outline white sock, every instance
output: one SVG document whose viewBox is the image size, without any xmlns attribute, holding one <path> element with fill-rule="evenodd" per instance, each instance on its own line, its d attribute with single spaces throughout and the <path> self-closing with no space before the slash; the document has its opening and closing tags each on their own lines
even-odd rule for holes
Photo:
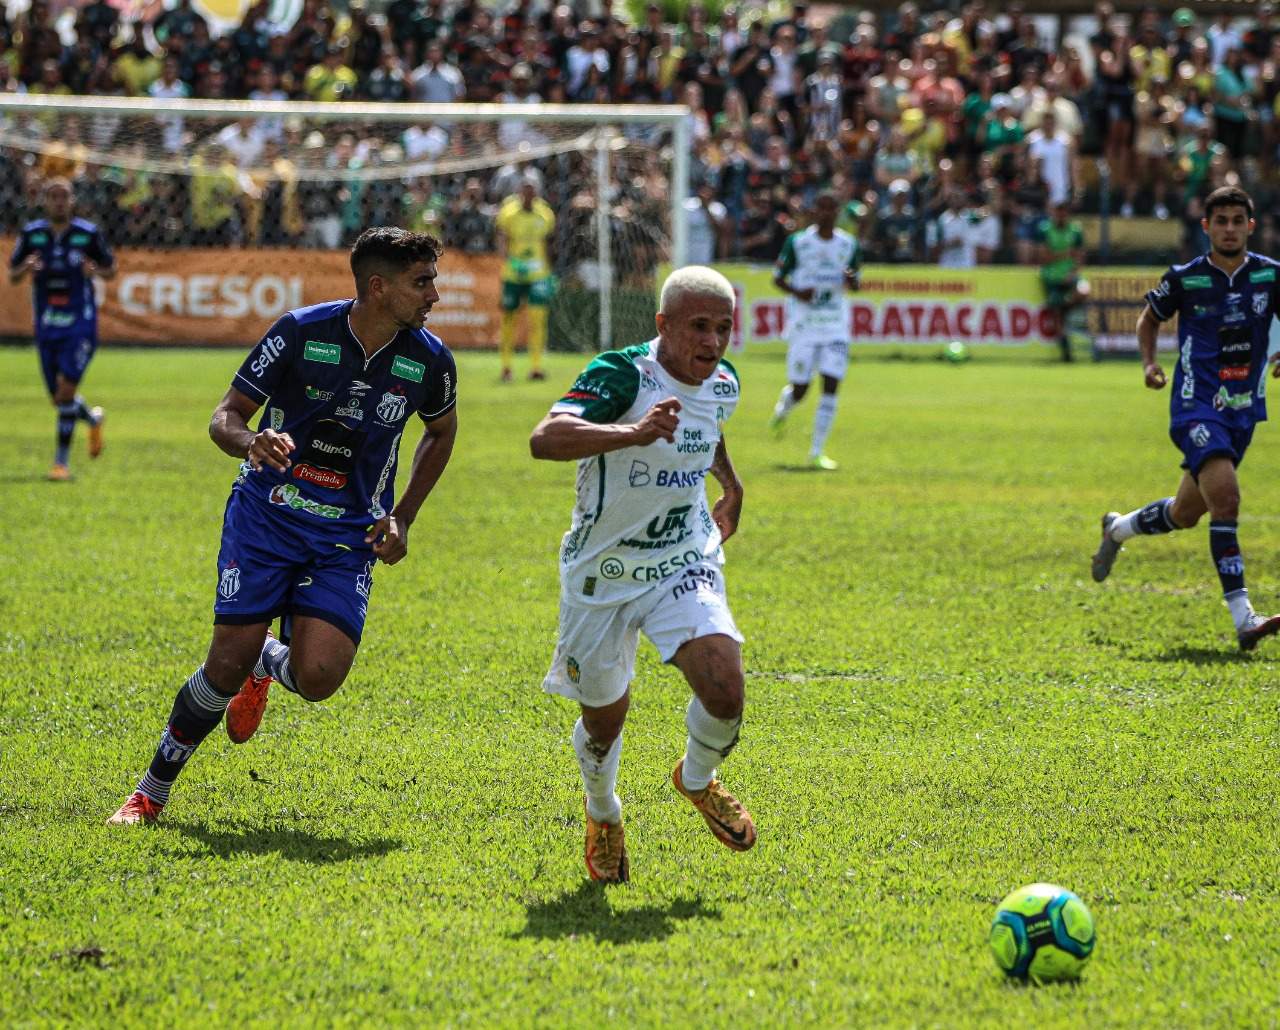
<svg viewBox="0 0 1280 1030">
<path fill-rule="evenodd" d="M 1229 609 L 1237 630 L 1244 629 L 1254 615 L 1254 610 L 1248 597 L 1247 588 L 1243 588 L 1223 596 Z"/>
<path fill-rule="evenodd" d="M 789 383 L 782 388 L 774 410 L 774 417 L 780 419 L 785 418 L 795 405 L 793 386 Z"/>
<path fill-rule="evenodd" d="M 835 417 L 837 406 L 837 395 L 824 393 L 818 403 L 814 419 L 810 457 L 817 457 L 823 454 L 826 442 Z"/>
<path fill-rule="evenodd" d="M 602 757 L 589 746 L 591 740 L 585 728 L 583 721 L 580 717 L 574 725 L 572 736 L 573 747 L 578 759 L 587 800 L 587 811 L 593 820 L 617 825 L 621 821 L 622 813 L 621 801 L 616 792 L 616 787 L 622 743 L 621 734 L 615 739 Z"/>
<path fill-rule="evenodd" d="M 715 776 L 717 764 L 730 753 L 737 742 L 742 721 L 741 717 L 728 720 L 716 718 L 707 711 L 696 696 L 691 700 L 686 713 L 686 725 L 688 732 L 684 762 L 681 774 L 681 780 L 687 790 L 698 791 L 706 787 Z"/>
<path fill-rule="evenodd" d="M 1114 521 L 1109 532 L 1110 538 L 1117 543 L 1122 543 L 1138 535 L 1137 520 L 1143 509 L 1139 508 L 1124 515 Z"/>
</svg>

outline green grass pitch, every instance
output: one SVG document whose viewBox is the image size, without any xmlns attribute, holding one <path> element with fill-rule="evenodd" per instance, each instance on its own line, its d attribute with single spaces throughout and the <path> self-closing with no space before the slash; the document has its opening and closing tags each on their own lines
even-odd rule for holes
<svg viewBox="0 0 1280 1030">
<path fill-rule="evenodd" d="M 216 730 L 180 779 L 160 826 L 121 832 L 102 825 L 148 763 L 174 694 L 208 646 L 220 516 L 235 465 L 207 441 L 206 423 L 240 356 L 230 352 L 103 350 L 84 391 L 110 411 L 106 455 L 90 464 L 78 433 L 71 484 L 45 484 L 54 426 L 31 349 L 0 350 L 0 541 L 0 1025 L 898 1026 L 1275 1026 L 1280 1006 L 1279 639 L 1239 657 L 1203 530 L 1131 543 L 1102 587 L 1087 575 L 1100 513 L 1169 494 L 1179 459 L 1165 435 L 1168 394 L 1144 391 L 1134 364 L 1055 366 L 1034 355 L 987 354 L 970 363 L 856 360 L 828 451 L 844 463 L 836 475 L 801 472 L 814 399 L 800 407 L 780 444 L 764 428 L 785 371 L 775 349 L 740 357 L 745 399 L 726 434 L 747 493 L 741 534 L 727 547 L 730 602 L 746 637 L 748 711 L 741 744 L 722 772 L 761 827 L 757 849 L 743 856 L 721 849 L 667 779 L 682 750 L 686 687 L 643 645 L 621 765 L 633 883 L 599 891 L 584 879 L 580 782 L 567 740 L 574 711 L 539 691 L 556 628 L 556 549 L 571 507 L 572 467 L 530 460 L 527 433 L 583 360 L 555 356 L 550 383 L 499 386 L 492 355 L 461 355 L 460 437 L 451 468 L 411 533 L 408 561 L 377 573 L 365 643 L 347 685 L 328 703 L 311 706 L 278 691 L 256 739 L 237 748 Z M 1036 879 L 1079 892 L 1098 921 L 1098 948 L 1079 986 L 1028 990 L 1003 981 L 984 940 L 998 898 Z M 1280 606 L 1280 438 L 1263 426 L 1243 470 L 1242 541 L 1254 600 L 1263 611 Z"/>
</svg>

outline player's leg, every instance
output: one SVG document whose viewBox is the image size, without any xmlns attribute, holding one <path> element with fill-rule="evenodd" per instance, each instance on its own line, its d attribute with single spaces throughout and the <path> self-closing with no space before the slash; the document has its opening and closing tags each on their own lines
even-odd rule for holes
<svg viewBox="0 0 1280 1030">
<path fill-rule="evenodd" d="M 604 882 L 625 882 L 630 874 L 617 781 L 622 743 L 622 730 L 629 705 L 629 685 L 633 675 L 638 635 L 633 619 L 633 606 L 591 607 L 570 604 L 561 599 L 557 647 L 542 689 L 577 701 L 581 713 L 572 730 L 572 745 L 582 778 L 586 819 L 585 864 L 592 879 Z"/>
<path fill-rule="evenodd" d="M 769 422 L 769 427 L 775 436 L 781 436 L 785 426 L 785 420 L 792 410 L 805 396 L 812 378 L 816 355 L 814 347 L 809 342 L 792 340 L 788 342 L 788 347 L 786 360 L 788 381 L 782 388 Z"/>
<path fill-rule="evenodd" d="M 198 747 L 223 718 L 226 708 L 257 659 L 268 625 L 263 622 L 249 624 L 215 625 L 212 641 L 204 664 L 194 671 L 177 694 L 165 729 L 150 765 L 133 794 L 107 822 L 117 825 L 154 821 L 168 800 L 172 785 Z"/>
<path fill-rule="evenodd" d="M 1280 616 L 1264 617 L 1254 612 L 1245 583 L 1244 562 L 1238 539 L 1240 492 L 1234 456 L 1218 455 L 1208 459 L 1198 470 L 1197 480 L 1210 516 L 1209 539 L 1211 555 L 1222 587 L 1224 599 L 1231 613 L 1241 649 L 1252 650 L 1261 639 L 1280 630 Z"/>
<path fill-rule="evenodd" d="M 836 341 L 822 346 L 818 369 L 821 374 L 823 391 L 815 412 L 809 458 L 814 467 L 825 470 L 834 470 L 838 467 L 837 463 L 825 455 L 826 442 L 835 419 L 839 386 L 847 371 L 848 359 L 848 343 L 841 341 Z"/>
<path fill-rule="evenodd" d="M 502 381 L 509 381 L 512 377 L 512 371 L 515 349 L 516 323 L 523 293 L 521 285 L 504 281 L 501 285 L 501 315 L 499 341 L 501 371 Z"/>
<path fill-rule="evenodd" d="M 1115 511 L 1104 514 L 1101 521 L 1101 542 L 1091 561 L 1091 575 L 1095 582 L 1102 582 L 1107 578 L 1124 543 L 1138 535 L 1156 535 L 1193 528 L 1208 510 L 1196 480 L 1189 471 L 1185 471 L 1175 495 L 1152 501 L 1123 515 Z M 1186 470 L 1189 462 L 1202 460 L 1191 442 L 1187 441 L 1193 449 L 1183 465 Z M 1174 433 L 1180 440 L 1184 434 Z"/>
<path fill-rule="evenodd" d="M 667 581 L 642 625 L 664 660 L 678 667 L 694 693 L 686 712 L 686 752 L 672 772 L 673 785 L 695 806 L 717 839 L 733 850 L 746 850 L 754 844 L 756 833 L 750 814 L 717 779 L 717 767 L 737 745 L 742 721 L 745 693 L 740 645 L 742 638 L 728 608 L 721 570 L 713 563 L 702 563 Z"/>
<path fill-rule="evenodd" d="M 64 378 L 70 382 L 76 419 L 88 424 L 88 446 L 90 458 L 98 458 L 104 449 L 103 426 L 106 412 L 99 406 L 90 407 L 79 392 L 79 385 L 84 379 L 97 347 L 96 337 L 86 335 L 76 339 L 74 344 L 65 352 L 61 371 Z"/>
<path fill-rule="evenodd" d="M 244 743 L 256 732 L 265 710 L 272 679 L 309 702 L 323 701 L 337 691 L 349 674 L 362 634 L 373 583 L 374 556 L 366 546 L 335 545 L 332 540 L 295 540 L 296 555 L 310 554 L 312 560 L 289 570 L 289 590 L 281 639 L 267 635 L 255 666 L 228 711 L 227 730 L 234 743 Z"/>
<path fill-rule="evenodd" d="M 530 380 L 541 380 L 546 378 L 542 365 L 547 336 L 548 312 L 551 285 L 550 280 L 543 279 L 531 285 L 527 307 L 528 333 L 528 346 L 531 368 L 529 376 Z"/>
</svg>

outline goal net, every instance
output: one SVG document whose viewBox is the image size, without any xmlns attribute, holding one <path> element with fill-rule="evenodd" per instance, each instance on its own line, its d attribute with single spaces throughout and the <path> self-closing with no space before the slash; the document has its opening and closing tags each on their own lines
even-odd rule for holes
<svg viewBox="0 0 1280 1030">
<path fill-rule="evenodd" d="M 389 224 L 432 233 L 445 242 L 439 282 L 442 296 L 429 324 L 454 347 L 488 347 L 497 343 L 501 266 L 494 223 L 499 206 L 531 174 L 557 218 L 548 253 L 555 284 L 549 315 L 549 345 L 586 351 L 637 342 L 652 336 L 658 269 L 681 261 L 685 247 L 683 206 L 690 151 L 684 107 L 514 104 L 454 105 L 171 100 L 0 95 L 0 234 L 11 249 L 13 236 L 26 221 L 41 214 L 42 184 L 60 175 L 75 183 L 77 215 L 99 223 L 117 254 L 119 275 L 103 287 L 102 338 L 127 342 L 248 344 L 274 316 L 290 308 L 352 294 L 346 251 L 361 229 Z M 0 336 L 30 335 L 29 308 L 23 290 L 6 286 Z"/>
</svg>

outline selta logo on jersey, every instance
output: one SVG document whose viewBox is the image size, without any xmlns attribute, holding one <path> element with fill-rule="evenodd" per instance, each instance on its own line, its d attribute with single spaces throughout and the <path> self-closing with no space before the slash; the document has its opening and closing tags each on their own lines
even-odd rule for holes
<svg viewBox="0 0 1280 1030">
<path fill-rule="evenodd" d="M 266 339 L 261 343 L 259 356 L 251 362 L 251 371 L 260 378 L 264 373 L 286 349 L 285 340 L 280 336 L 274 336 Z"/>
</svg>

